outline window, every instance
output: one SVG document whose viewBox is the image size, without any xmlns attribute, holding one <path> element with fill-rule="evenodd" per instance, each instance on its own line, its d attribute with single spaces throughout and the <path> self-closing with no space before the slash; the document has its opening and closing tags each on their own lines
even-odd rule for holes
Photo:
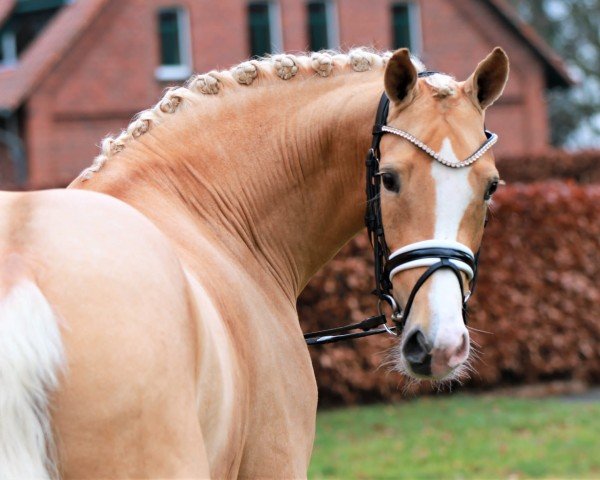
<svg viewBox="0 0 600 480">
<path fill-rule="evenodd" d="M 175 8 L 169 8 L 160 10 L 158 14 L 158 27 L 160 50 L 160 65 L 155 72 L 157 79 L 163 81 L 187 79 L 192 74 L 190 37 L 188 16 L 186 10 L 177 7 Z"/>
<path fill-rule="evenodd" d="M 9 66 L 16 64 L 19 57 L 40 33 L 62 6 L 70 2 L 67 0 L 18 0 L 15 5 L 8 19 L 0 30 L 0 65 Z"/>
<path fill-rule="evenodd" d="M 392 19 L 393 47 L 394 49 L 406 47 L 419 54 L 420 49 L 419 14 L 417 4 L 413 2 L 396 3 L 392 7 Z"/>
<path fill-rule="evenodd" d="M 259 2 L 253 2 L 248 5 L 249 38 L 250 54 L 253 57 L 257 57 L 272 53 L 276 53 L 281 50 L 281 42 L 279 13 L 277 3 L 269 1 L 263 1 Z"/>
<path fill-rule="evenodd" d="M 309 50 L 314 51 L 336 48 L 338 46 L 337 23 L 337 17 L 335 9 L 335 3 L 331 0 L 323 1 L 310 1 L 307 5 Z"/>
</svg>

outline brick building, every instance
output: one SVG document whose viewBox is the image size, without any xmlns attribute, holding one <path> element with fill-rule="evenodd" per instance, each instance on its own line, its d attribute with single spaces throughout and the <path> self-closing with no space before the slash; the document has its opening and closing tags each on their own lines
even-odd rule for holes
<svg viewBox="0 0 600 480">
<path fill-rule="evenodd" d="M 254 54 L 364 45 L 384 49 L 407 45 L 431 68 L 452 73 L 463 80 L 494 45 L 502 45 L 511 57 L 512 71 L 506 93 L 488 117 L 488 125 L 505 139 L 496 148 L 497 155 L 521 154 L 544 149 L 549 138 L 545 96 L 547 88 L 566 87 L 572 82 L 559 57 L 527 26 L 522 23 L 504 0 L 321 0 L 0 0 L 0 174 L 5 185 L 19 178 L 30 188 L 65 185 L 95 156 L 100 138 L 124 128 L 133 114 L 154 104 L 167 84 L 184 80 L 192 73 L 228 67 Z"/>
</svg>

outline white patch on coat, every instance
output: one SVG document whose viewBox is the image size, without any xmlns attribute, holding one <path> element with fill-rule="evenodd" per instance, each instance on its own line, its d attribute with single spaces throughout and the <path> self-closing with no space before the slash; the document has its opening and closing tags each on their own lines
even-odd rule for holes
<svg viewBox="0 0 600 480">
<path fill-rule="evenodd" d="M 434 239 L 457 241 L 459 226 L 472 199 L 474 194 L 468 179 L 470 168 L 450 168 L 434 161 L 432 165 L 431 173 L 435 183 L 436 200 L 435 205 L 435 218 Z M 462 334 L 466 331 L 462 316 L 462 301 L 459 284 L 455 274 L 447 269 L 442 269 L 434 274 L 430 280 L 429 300 L 431 316 L 429 337 L 435 348 L 452 348 L 459 345 L 462 340 Z M 445 138 L 439 153 L 442 157 L 455 162 L 460 161 L 453 150 L 450 140 Z"/>
<path fill-rule="evenodd" d="M 431 173 L 435 183 L 436 194 L 434 239 L 451 240 L 456 241 L 461 221 L 473 197 L 473 191 L 468 179 L 470 171 L 470 167 L 460 168 L 451 168 L 443 165 L 438 162 L 432 162 L 432 168 Z M 445 138 L 439 153 L 443 158 L 456 163 L 460 162 L 453 150 L 449 139 Z"/>
<path fill-rule="evenodd" d="M 26 280 L 15 286 L 0 302 L 0 479 L 41 479 L 58 478 L 54 459 L 54 445 L 50 420 L 48 393 L 58 388 L 58 376 L 65 363 L 65 355 L 57 319 L 46 299 L 35 283 Z"/>
<path fill-rule="evenodd" d="M 208 293 L 192 274 L 188 270 L 183 270 L 190 285 L 198 313 L 201 317 L 199 323 L 201 330 L 198 332 L 202 357 L 199 361 L 197 403 L 199 415 L 205 422 L 202 426 L 203 433 L 206 443 L 206 454 L 210 464 L 217 464 L 220 456 L 228 444 L 230 433 L 235 428 L 232 424 L 232 412 L 237 408 L 234 402 L 235 398 L 234 381 L 236 374 L 235 367 L 230 359 L 235 358 L 233 347 L 229 339 L 229 335 L 219 312 Z M 216 397 L 219 401 L 209 401 Z"/>
</svg>

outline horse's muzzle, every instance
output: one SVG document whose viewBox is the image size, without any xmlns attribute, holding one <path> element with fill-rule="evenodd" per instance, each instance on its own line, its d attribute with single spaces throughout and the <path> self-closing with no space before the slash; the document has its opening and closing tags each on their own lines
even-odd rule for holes
<svg viewBox="0 0 600 480">
<path fill-rule="evenodd" d="M 421 329 L 417 328 L 406 336 L 401 349 L 408 371 L 407 373 L 413 374 L 418 377 L 425 378 L 443 379 L 450 375 L 454 370 L 465 362 L 469 354 L 469 341 L 467 332 L 445 339 L 443 343 L 439 345 L 435 345 L 428 339 Z"/>
</svg>

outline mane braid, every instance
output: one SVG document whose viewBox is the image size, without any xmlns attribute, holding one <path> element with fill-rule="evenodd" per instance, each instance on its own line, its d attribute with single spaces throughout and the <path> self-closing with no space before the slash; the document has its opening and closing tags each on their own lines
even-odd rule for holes
<svg viewBox="0 0 600 480">
<path fill-rule="evenodd" d="M 176 112 L 182 102 L 199 95 L 217 95 L 223 88 L 234 88 L 251 85 L 257 78 L 290 80 L 300 71 L 322 77 L 327 77 L 337 70 L 341 72 L 362 72 L 385 67 L 393 52 L 379 52 L 363 48 L 357 48 L 345 53 L 330 50 L 299 54 L 278 54 L 243 62 L 227 70 L 221 71 L 214 70 L 207 73 L 192 76 L 183 86 L 169 88 L 156 105 L 137 114 L 125 130 L 115 137 L 110 136 L 102 139 L 99 155 L 95 157 L 91 166 L 82 171 L 78 177 L 83 181 L 88 180 L 103 167 L 106 162 L 114 157 L 125 148 L 127 144 L 144 134 Z M 425 66 L 414 56 L 412 60 L 418 72 L 425 71 Z"/>
</svg>

